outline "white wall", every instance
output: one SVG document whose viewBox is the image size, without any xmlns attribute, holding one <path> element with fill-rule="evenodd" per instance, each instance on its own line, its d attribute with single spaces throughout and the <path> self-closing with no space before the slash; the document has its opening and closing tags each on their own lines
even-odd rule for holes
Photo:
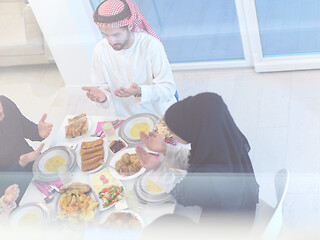
<svg viewBox="0 0 320 240">
<path fill-rule="evenodd" d="M 92 10 L 89 0 L 29 0 L 32 9 L 49 47 L 59 70 L 65 83 L 66 87 L 78 86 L 91 84 L 90 76 L 91 60 L 95 44 L 102 38 L 98 28 L 94 23 L 92 19 Z"/>
</svg>

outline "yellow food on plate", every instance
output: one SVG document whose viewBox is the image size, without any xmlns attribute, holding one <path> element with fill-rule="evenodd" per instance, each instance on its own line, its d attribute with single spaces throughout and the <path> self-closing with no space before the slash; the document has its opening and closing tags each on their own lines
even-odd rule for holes
<svg viewBox="0 0 320 240">
<path fill-rule="evenodd" d="M 164 191 L 164 190 L 152 181 L 148 179 L 146 185 L 147 188 L 150 192 L 155 193 L 160 193 Z"/>
<path fill-rule="evenodd" d="M 45 170 L 49 172 L 56 172 L 57 168 L 65 164 L 66 162 L 65 158 L 63 156 L 57 155 L 55 156 L 54 156 L 48 159 L 45 164 Z"/>
<path fill-rule="evenodd" d="M 22 216 L 19 221 L 19 225 L 23 225 L 34 226 L 38 224 L 39 224 L 40 220 L 40 218 L 38 214 L 36 213 L 31 213 L 33 212 L 29 213 L 28 213 Z"/>
<path fill-rule="evenodd" d="M 130 135 L 135 138 L 139 138 L 139 135 L 141 131 L 146 132 L 144 133 L 149 133 L 150 129 L 150 125 L 148 123 L 144 122 L 138 122 L 140 123 L 136 123 L 130 130 Z"/>
</svg>

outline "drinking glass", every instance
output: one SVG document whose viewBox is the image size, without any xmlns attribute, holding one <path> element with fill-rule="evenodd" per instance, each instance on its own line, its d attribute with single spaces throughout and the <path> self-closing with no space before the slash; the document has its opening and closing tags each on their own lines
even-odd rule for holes
<svg viewBox="0 0 320 240">
<path fill-rule="evenodd" d="M 109 142 L 113 140 L 117 137 L 115 130 L 111 122 L 107 122 L 103 124 L 102 127 L 103 130 Z"/>
<path fill-rule="evenodd" d="M 127 203 L 129 210 L 133 211 L 138 213 L 140 208 L 140 205 L 137 197 L 134 191 L 132 190 L 130 191 L 126 191 L 124 194 L 125 199 Z"/>
<path fill-rule="evenodd" d="M 72 175 L 69 170 L 67 166 L 67 165 L 64 164 L 57 168 L 57 172 L 58 176 L 62 182 L 64 186 L 65 185 L 66 185 L 71 182 L 72 178 Z"/>
</svg>

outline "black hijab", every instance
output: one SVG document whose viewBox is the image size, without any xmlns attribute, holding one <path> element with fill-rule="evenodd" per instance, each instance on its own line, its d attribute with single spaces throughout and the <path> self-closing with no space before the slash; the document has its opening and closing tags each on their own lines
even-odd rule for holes
<svg viewBox="0 0 320 240">
<path fill-rule="evenodd" d="M 165 120 L 170 130 L 184 140 L 191 144 L 191 153 L 189 161 L 189 172 L 205 172 L 228 173 L 253 173 L 252 165 L 248 155 L 250 148 L 248 141 L 236 125 L 226 105 L 220 96 L 214 93 L 207 92 L 190 97 L 171 106 L 165 113 Z"/>
</svg>

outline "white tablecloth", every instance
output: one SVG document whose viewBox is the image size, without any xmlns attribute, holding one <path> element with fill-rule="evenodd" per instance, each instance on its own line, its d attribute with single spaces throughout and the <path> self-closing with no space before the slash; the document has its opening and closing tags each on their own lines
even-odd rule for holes
<svg viewBox="0 0 320 240">
<path fill-rule="evenodd" d="M 67 123 L 67 119 L 73 116 L 67 115 L 64 120 L 57 134 L 54 138 L 51 145 L 52 147 L 61 142 L 68 142 L 81 143 L 82 139 L 90 137 L 90 135 L 94 133 L 98 122 L 101 121 L 108 121 L 115 120 L 118 118 L 112 115 L 106 116 L 88 116 L 89 121 L 91 126 L 88 130 L 86 136 L 71 140 L 67 140 L 64 136 L 65 136 L 65 132 L 64 127 Z M 174 207 L 174 203 L 167 203 L 159 205 L 152 205 L 144 204 L 140 203 L 140 207 L 139 214 L 144 221 L 145 225 L 147 225 L 157 218 L 165 214 L 173 213 Z M 44 202 L 42 193 L 32 184 L 30 184 L 25 193 L 20 203 L 22 205 L 31 202 Z M 82 172 L 77 165 L 72 171 L 73 177 L 73 181 L 78 181 L 89 184 L 89 174 Z M 47 204 L 49 208 L 51 213 L 51 217 L 54 222 L 56 214 L 57 199 L 58 195 L 56 195 L 55 200 L 48 204 Z M 100 212 L 99 217 L 99 221 L 103 221 L 109 213 L 115 211 L 114 207 Z M 134 180 L 122 181 L 127 191 L 133 190 L 134 183 L 136 179 L 132 179 Z M 114 154 L 109 151 L 108 162 Z M 79 151 L 80 147 L 79 143 L 76 151 Z"/>
</svg>

